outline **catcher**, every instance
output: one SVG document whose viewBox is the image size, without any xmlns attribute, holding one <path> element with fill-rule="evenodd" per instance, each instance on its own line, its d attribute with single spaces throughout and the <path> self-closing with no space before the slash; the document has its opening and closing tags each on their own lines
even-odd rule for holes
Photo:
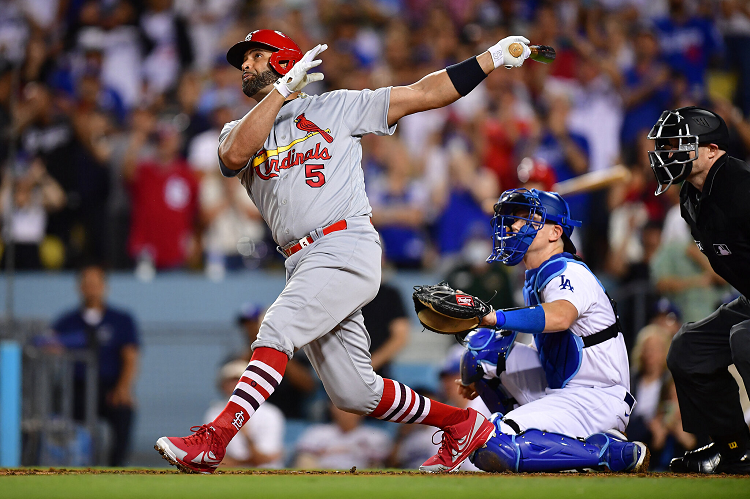
<svg viewBox="0 0 750 499">
<path fill-rule="evenodd" d="M 414 299 L 418 315 L 423 325 L 437 332 L 462 335 L 467 348 L 462 358 L 460 392 L 469 399 L 480 396 L 495 413 L 491 419 L 497 434 L 469 458 L 478 467 L 486 471 L 557 471 L 579 469 L 608 469 L 614 471 L 641 471 L 648 468 L 649 451 L 641 442 L 628 442 L 623 434 L 635 401 L 629 390 L 628 356 L 614 305 L 596 277 L 578 257 L 570 236 L 581 223 L 570 218 L 568 203 L 557 193 L 523 189 L 505 191 L 495 206 L 493 251 L 487 261 L 513 266 L 523 261 L 526 268 L 524 295 L 526 307 L 496 311 L 477 298 L 452 289 L 445 284 L 415 288 Z M 535 337 L 532 346 L 514 342 L 517 333 L 529 333 Z"/>
</svg>

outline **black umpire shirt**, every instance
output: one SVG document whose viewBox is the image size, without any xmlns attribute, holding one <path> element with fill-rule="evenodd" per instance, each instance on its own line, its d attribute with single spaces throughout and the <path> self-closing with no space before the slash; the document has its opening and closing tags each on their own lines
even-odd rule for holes
<svg viewBox="0 0 750 499">
<path fill-rule="evenodd" d="M 699 248 L 707 257 L 714 271 L 746 297 L 750 297 L 750 168 L 747 163 L 724 154 L 709 170 L 702 192 L 688 182 L 683 183 L 680 193 L 681 214 L 690 226 L 692 235 Z"/>
</svg>

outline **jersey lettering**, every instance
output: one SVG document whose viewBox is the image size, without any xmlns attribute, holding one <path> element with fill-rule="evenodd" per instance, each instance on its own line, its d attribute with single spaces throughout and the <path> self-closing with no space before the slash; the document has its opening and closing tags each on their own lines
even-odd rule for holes
<svg viewBox="0 0 750 499">
<path fill-rule="evenodd" d="M 565 278 L 564 274 L 560 276 L 561 280 L 560 287 L 559 289 L 562 290 L 569 289 L 573 293 L 574 289 L 571 284 L 569 279 Z"/>
<path fill-rule="evenodd" d="M 323 186 L 325 183 L 325 178 L 324 173 L 318 170 L 324 169 L 324 165 L 320 164 L 305 164 L 305 168 L 306 182 L 310 187 L 317 188 Z"/>
<path fill-rule="evenodd" d="M 295 149 L 285 149 L 288 153 L 279 161 L 278 157 L 274 158 L 270 158 L 271 154 L 278 156 L 278 152 L 281 148 L 271 151 L 264 151 L 258 154 L 253 161 L 255 171 L 257 176 L 263 180 L 268 180 L 279 176 L 279 172 L 304 163 L 309 160 L 328 160 L 332 157 L 327 148 L 323 147 L 319 143 L 307 151 L 298 153 Z M 306 169 L 306 176 L 310 177 Z M 263 161 L 259 162 L 261 158 Z"/>
</svg>

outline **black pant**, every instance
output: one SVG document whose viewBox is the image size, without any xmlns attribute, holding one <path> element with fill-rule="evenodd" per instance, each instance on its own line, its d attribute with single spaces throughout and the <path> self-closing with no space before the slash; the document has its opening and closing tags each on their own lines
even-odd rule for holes
<svg viewBox="0 0 750 499">
<path fill-rule="evenodd" d="M 750 388 L 750 302 L 744 295 L 730 303 L 723 305 L 708 317 L 698 322 L 684 324 L 673 340 L 667 358 L 667 364 L 674 378 L 684 428 L 686 432 L 715 436 L 728 435 L 747 430 L 741 407 L 738 386 L 726 367 L 734 363 L 746 385 Z"/>
<path fill-rule="evenodd" d="M 106 397 L 115 384 L 100 384 L 97 399 L 97 415 L 108 423 L 112 432 L 112 440 L 109 454 L 106 460 L 107 466 L 118 467 L 124 465 L 129 454 L 134 415 L 133 407 L 126 406 L 113 406 L 107 403 Z M 76 379 L 74 390 L 74 419 L 83 421 L 85 416 L 85 381 Z"/>
</svg>

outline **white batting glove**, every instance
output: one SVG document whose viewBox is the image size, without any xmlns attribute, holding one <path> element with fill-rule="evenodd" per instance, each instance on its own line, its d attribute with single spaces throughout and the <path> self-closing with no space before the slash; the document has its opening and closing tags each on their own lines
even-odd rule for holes
<svg viewBox="0 0 750 499">
<path fill-rule="evenodd" d="M 326 44 L 319 44 L 307 52 L 300 61 L 296 63 L 288 73 L 280 78 L 274 83 L 274 87 L 284 98 L 288 97 L 291 93 L 298 92 L 308 84 L 312 82 L 322 80 L 325 76 L 321 73 L 306 73 L 311 69 L 321 64 L 321 59 L 314 60 L 319 54 L 328 48 Z"/>
<path fill-rule="evenodd" d="M 492 57 L 495 69 L 503 65 L 509 69 L 513 67 L 520 67 L 527 58 L 531 55 L 531 51 L 527 45 L 531 42 L 523 36 L 510 36 L 503 39 L 488 49 Z M 514 57 L 509 53 L 508 48 L 512 43 L 520 43 L 523 47 L 523 52 L 520 56 Z"/>
</svg>

